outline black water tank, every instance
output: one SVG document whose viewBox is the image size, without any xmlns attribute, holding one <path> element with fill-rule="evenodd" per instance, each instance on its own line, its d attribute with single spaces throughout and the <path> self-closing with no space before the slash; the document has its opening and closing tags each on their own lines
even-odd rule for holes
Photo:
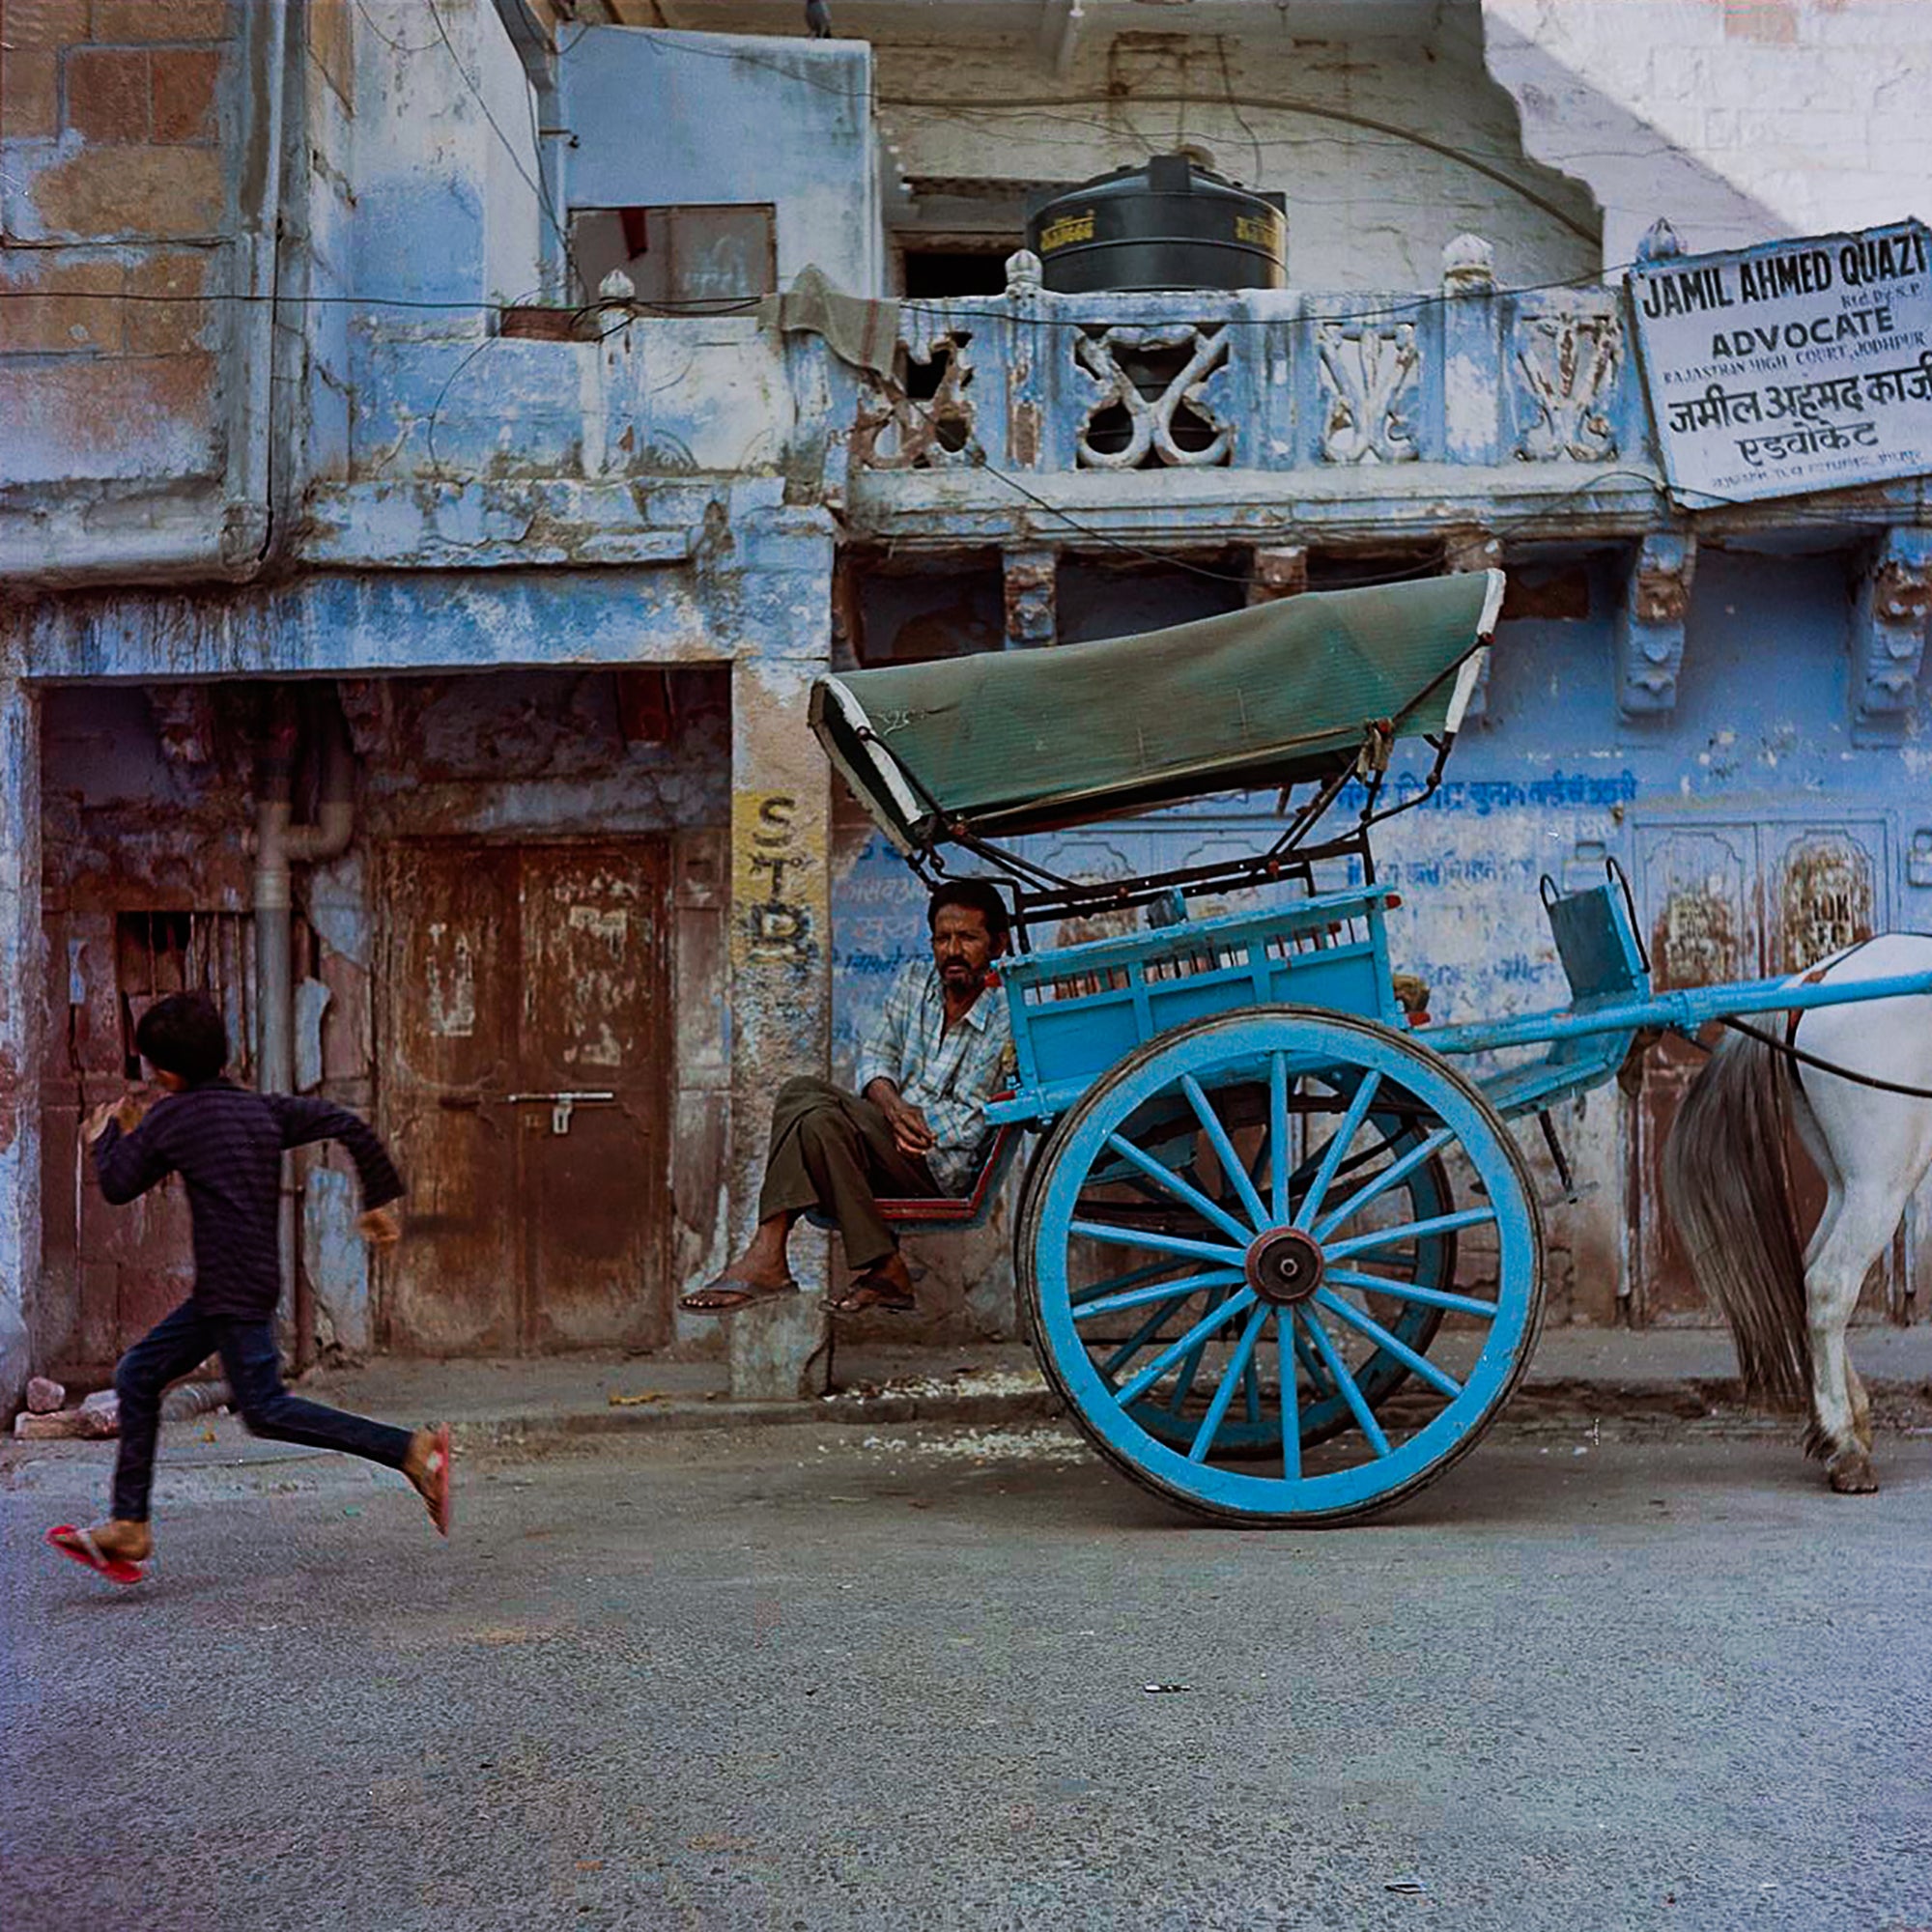
<svg viewBox="0 0 1932 1932">
<path fill-rule="evenodd" d="M 1028 209 L 1028 245 L 1042 261 L 1045 288 L 1070 294 L 1115 291 L 1282 288 L 1286 285 L 1285 197 L 1251 193 L 1180 155 L 1151 157 L 1144 166 L 1119 170 L 1033 204 Z"/>
</svg>

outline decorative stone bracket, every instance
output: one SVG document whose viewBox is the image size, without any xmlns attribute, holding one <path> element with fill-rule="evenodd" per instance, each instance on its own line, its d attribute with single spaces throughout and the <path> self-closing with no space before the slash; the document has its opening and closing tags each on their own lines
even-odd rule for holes
<svg viewBox="0 0 1932 1932">
<path fill-rule="evenodd" d="M 1303 593 L 1308 587 L 1308 551 L 1304 545 L 1256 547 L 1252 554 L 1251 572 L 1246 600 L 1250 607 Z"/>
<path fill-rule="evenodd" d="M 1854 667 L 1854 737 L 1859 742 L 1893 743 L 1904 735 L 1918 703 L 1918 686 L 1926 639 L 1928 610 L 1932 610 L 1932 530 L 1895 526 L 1880 542 L 1860 585 L 1851 633 Z"/>
<path fill-rule="evenodd" d="M 1056 640 L 1056 553 L 1048 549 L 1009 549 L 1004 554 L 1005 644 L 1008 649 L 1050 645 Z"/>
<path fill-rule="evenodd" d="M 1687 534 L 1657 532 L 1642 538 L 1631 562 L 1615 631 L 1619 710 L 1625 721 L 1668 718 L 1674 710 L 1685 641 L 1687 612 L 1695 561 L 1694 539 Z"/>
</svg>

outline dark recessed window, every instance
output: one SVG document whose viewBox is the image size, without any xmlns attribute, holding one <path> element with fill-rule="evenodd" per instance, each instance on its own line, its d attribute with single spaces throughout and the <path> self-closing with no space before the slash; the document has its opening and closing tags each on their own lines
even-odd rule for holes
<svg viewBox="0 0 1932 1932">
<path fill-rule="evenodd" d="M 678 307 L 728 306 L 773 294 L 777 289 L 775 210 L 769 204 L 575 209 L 571 220 L 571 243 L 583 301 L 594 299 L 602 279 L 613 270 L 622 270 L 633 281 L 639 302 Z"/>
<path fill-rule="evenodd" d="M 1004 294 L 1007 286 L 1006 259 L 1022 244 L 1017 237 L 983 247 L 964 248 L 905 248 L 902 252 L 902 282 L 905 298 L 941 300 L 958 297 Z"/>
</svg>

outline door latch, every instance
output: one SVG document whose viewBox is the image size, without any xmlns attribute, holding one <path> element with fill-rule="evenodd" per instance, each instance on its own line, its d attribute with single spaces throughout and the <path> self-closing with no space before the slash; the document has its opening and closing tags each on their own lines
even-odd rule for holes
<svg viewBox="0 0 1932 1932">
<path fill-rule="evenodd" d="M 511 1093 L 504 1097 L 509 1104 L 543 1102 L 551 1105 L 551 1132 L 559 1136 L 569 1134 L 573 1109 L 582 1104 L 614 1102 L 617 1097 L 613 1090 L 565 1090 L 561 1091 Z"/>
</svg>

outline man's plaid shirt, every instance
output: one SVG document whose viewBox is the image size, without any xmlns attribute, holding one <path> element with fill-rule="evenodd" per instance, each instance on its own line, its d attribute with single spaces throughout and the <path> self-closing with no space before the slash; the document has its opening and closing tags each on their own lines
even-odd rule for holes
<svg viewBox="0 0 1932 1932">
<path fill-rule="evenodd" d="M 1007 995 L 996 986 L 983 991 L 949 1035 L 945 1030 L 944 989 L 936 965 L 912 962 L 904 968 L 890 990 L 881 1021 L 861 1048 L 856 1078 L 860 1094 L 876 1078 L 892 1080 L 907 1102 L 920 1109 L 938 1140 L 925 1161 L 941 1190 L 956 1194 L 970 1181 L 980 1162 L 988 1129 L 983 1111 L 987 1098 L 1009 1084 L 1015 1065 Z"/>
</svg>

